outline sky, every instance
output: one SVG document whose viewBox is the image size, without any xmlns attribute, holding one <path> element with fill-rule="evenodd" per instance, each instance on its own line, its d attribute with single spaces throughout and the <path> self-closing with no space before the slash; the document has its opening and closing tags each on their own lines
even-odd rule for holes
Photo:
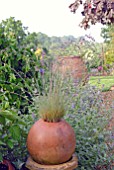
<svg viewBox="0 0 114 170">
<path fill-rule="evenodd" d="M 79 24 L 82 18 L 81 14 L 81 10 L 79 9 L 76 14 L 71 13 L 69 8 L 68 7 L 69 5 L 75 1 L 76 0 L 0 0 L 0 22 L 5 19 L 11 17 L 15 17 L 16 20 L 21 20 L 24 26 L 28 26 L 28 31 L 31 32 L 41 32 L 46 34 L 49 36 L 57 36 L 72 35 L 75 37 L 84 36 L 85 34 L 90 35 L 98 42 L 102 42 L 103 40 L 100 35 L 102 25 L 98 24 L 92 27 L 86 31 L 82 28 L 79 27 Z"/>
</svg>

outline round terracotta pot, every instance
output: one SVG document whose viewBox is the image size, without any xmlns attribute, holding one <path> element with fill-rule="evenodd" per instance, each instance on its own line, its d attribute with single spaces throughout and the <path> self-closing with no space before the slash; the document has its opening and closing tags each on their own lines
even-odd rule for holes
<svg viewBox="0 0 114 170">
<path fill-rule="evenodd" d="M 27 147 L 29 152 L 31 156 L 37 163 L 44 164 L 58 164 L 66 162 L 71 158 L 73 153 L 74 153 L 75 149 L 76 142 L 74 130 L 73 129 L 66 121 L 62 120 L 58 122 L 47 122 L 42 119 L 40 119 L 32 126 L 28 134 L 27 141 Z"/>
</svg>

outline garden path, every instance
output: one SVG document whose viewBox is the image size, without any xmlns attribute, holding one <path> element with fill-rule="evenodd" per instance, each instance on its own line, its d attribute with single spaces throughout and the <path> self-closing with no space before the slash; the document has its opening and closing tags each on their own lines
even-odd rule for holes
<svg viewBox="0 0 114 170">
<path fill-rule="evenodd" d="M 107 108 L 107 109 L 111 107 L 112 107 L 112 117 L 109 123 L 108 127 L 112 132 L 112 136 L 114 139 L 114 90 L 110 91 L 104 92 L 102 94 L 104 104 L 106 104 Z M 113 149 L 114 147 L 114 141 L 111 145 L 113 146 Z M 112 165 L 113 167 L 114 165 L 114 161 Z M 114 153 L 114 149 L 113 150 L 112 152 Z"/>
<path fill-rule="evenodd" d="M 103 99 L 104 104 L 106 104 L 107 108 L 111 107 L 113 112 L 112 117 L 112 118 L 109 123 L 109 128 L 113 130 L 113 136 L 114 134 L 114 90 L 105 92 L 102 93 Z"/>
</svg>

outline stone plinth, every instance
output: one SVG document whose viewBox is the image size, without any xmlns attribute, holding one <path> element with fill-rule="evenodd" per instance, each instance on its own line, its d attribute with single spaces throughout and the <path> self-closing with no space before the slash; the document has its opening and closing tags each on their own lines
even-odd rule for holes
<svg viewBox="0 0 114 170">
<path fill-rule="evenodd" d="M 75 154 L 73 154 L 72 158 L 68 161 L 65 163 L 64 163 L 57 165 L 43 165 L 36 163 L 30 156 L 28 159 L 26 163 L 26 167 L 30 170 L 75 170 L 78 166 L 78 162 L 77 158 Z"/>
</svg>

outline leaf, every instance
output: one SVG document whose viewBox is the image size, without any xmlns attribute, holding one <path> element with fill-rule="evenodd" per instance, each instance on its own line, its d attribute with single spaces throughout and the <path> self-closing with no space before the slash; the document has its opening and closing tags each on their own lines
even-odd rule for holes
<svg viewBox="0 0 114 170">
<path fill-rule="evenodd" d="M 0 162 L 3 160 L 2 153 L 0 153 Z"/>
<path fill-rule="evenodd" d="M 5 143 L 0 140 L 0 145 L 7 145 Z"/>
<path fill-rule="evenodd" d="M 5 102 L 5 109 L 9 107 L 9 102 Z"/>
<path fill-rule="evenodd" d="M 4 124 L 5 126 L 5 118 L 2 116 L 0 116 L 0 124 Z"/>
<path fill-rule="evenodd" d="M 16 78 L 14 74 L 12 72 L 10 75 L 10 81 L 17 79 Z"/>
<path fill-rule="evenodd" d="M 11 114 L 11 112 L 9 111 L 1 111 L 0 109 L 0 115 L 3 116 L 8 119 L 14 121 L 12 120 L 16 120 L 16 116 Z"/>
<path fill-rule="evenodd" d="M 10 139 L 7 143 L 7 144 L 12 150 L 13 146 L 13 143 Z"/>
<path fill-rule="evenodd" d="M 4 67 L 5 66 L 1 66 L 0 69 L 0 71 L 2 71 Z"/>
<path fill-rule="evenodd" d="M 18 140 L 20 140 L 21 132 L 20 127 L 18 125 L 14 125 L 12 126 L 11 126 L 9 130 L 13 139 L 16 140 L 20 141 Z"/>
<path fill-rule="evenodd" d="M 4 110 L 0 110 L 0 115 L 12 121 L 13 121 L 17 120 L 19 124 L 26 125 L 26 121 L 25 123 L 19 116 L 13 114 L 16 112 L 12 111 Z"/>
</svg>

